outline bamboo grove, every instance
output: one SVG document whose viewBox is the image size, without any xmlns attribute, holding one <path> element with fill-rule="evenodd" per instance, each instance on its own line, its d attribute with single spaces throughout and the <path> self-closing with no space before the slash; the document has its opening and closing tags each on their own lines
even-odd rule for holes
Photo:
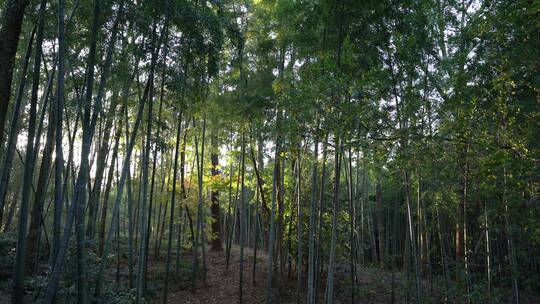
<svg viewBox="0 0 540 304">
<path fill-rule="evenodd" d="M 173 290 L 212 290 L 207 284 L 210 252 L 220 252 L 228 269 L 238 262 L 238 272 L 228 274 L 239 282 L 229 303 L 248 303 L 245 287 L 261 284 L 261 303 L 373 303 L 372 292 L 364 279 L 369 273 L 385 287 L 385 303 L 533 303 L 540 298 L 540 2 L 523 0 L 167 0 L 145 1 L 107 0 L 0 0 L 2 11 L 0 39 L 0 299 L 17 303 L 173 303 L 169 296 Z"/>
</svg>

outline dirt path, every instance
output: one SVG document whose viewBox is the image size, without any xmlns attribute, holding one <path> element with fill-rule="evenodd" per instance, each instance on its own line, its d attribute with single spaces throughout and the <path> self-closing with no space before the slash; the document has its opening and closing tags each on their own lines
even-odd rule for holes
<svg viewBox="0 0 540 304">
<path fill-rule="evenodd" d="M 225 252 L 213 252 L 211 251 L 207 253 L 207 265 L 208 269 L 207 278 L 207 285 L 205 286 L 200 282 L 194 291 L 188 290 L 182 290 L 168 294 L 168 303 L 198 303 L 202 304 L 211 303 L 238 303 L 239 298 L 240 253 L 238 247 L 231 248 L 231 258 L 229 268 L 226 270 Z M 253 250 L 250 248 L 244 248 L 244 271 L 243 275 L 244 279 L 243 298 L 243 303 L 263 303 L 264 299 L 266 282 L 266 256 L 263 252 L 257 251 L 256 287 L 252 283 L 253 257 Z"/>
</svg>

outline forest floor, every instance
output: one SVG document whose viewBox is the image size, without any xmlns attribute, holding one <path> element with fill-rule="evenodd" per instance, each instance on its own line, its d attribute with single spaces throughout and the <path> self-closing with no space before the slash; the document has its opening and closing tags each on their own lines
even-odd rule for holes
<svg viewBox="0 0 540 304">
<path fill-rule="evenodd" d="M 201 279 L 193 291 L 182 282 L 176 284 L 185 285 L 182 287 L 174 286 L 168 296 L 168 303 L 205 304 L 216 304 L 239 303 L 240 249 L 234 245 L 231 250 L 230 266 L 226 268 L 225 252 L 207 251 L 207 285 L 203 284 Z M 244 272 L 243 303 L 256 304 L 265 302 L 265 290 L 267 282 L 267 254 L 258 250 L 256 267 L 255 286 L 253 282 L 253 248 L 244 248 Z M 376 272 L 367 268 L 359 278 L 356 303 L 391 303 L 391 273 L 380 271 Z M 283 276 L 275 275 L 273 298 L 273 303 L 296 303 L 296 276 L 294 272 L 289 278 L 287 274 Z M 337 277 L 335 285 L 335 304 L 350 303 L 350 288 L 342 287 L 351 284 L 346 284 L 340 279 L 346 279 Z M 405 303 L 400 301 L 399 284 L 396 284 L 396 292 L 394 296 L 394 303 Z M 300 290 L 301 303 L 305 302 L 306 290 Z M 319 294 L 319 302 L 324 298 L 324 289 Z M 151 302 L 156 304 L 161 303 L 162 298 L 160 297 Z"/>
<path fill-rule="evenodd" d="M 225 251 L 207 251 L 207 281 L 206 285 L 200 280 L 194 290 L 181 288 L 168 294 L 168 303 L 204 304 L 219 303 L 238 303 L 239 298 L 240 264 L 240 251 L 239 247 L 233 246 L 231 249 L 230 264 L 228 270 L 226 264 Z M 243 297 L 243 303 L 264 303 L 265 291 L 267 275 L 267 256 L 259 250 L 257 253 L 255 285 L 253 283 L 253 248 L 244 248 Z M 277 303 L 289 303 L 286 299 L 290 297 L 289 293 L 279 292 L 274 292 L 274 301 Z M 161 303 L 160 299 L 152 303 Z"/>
<path fill-rule="evenodd" d="M 234 245 L 231 249 L 230 265 L 227 270 L 226 264 L 225 251 L 207 251 L 207 281 L 205 285 L 200 278 L 194 289 L 191 288 L 189 274 L 184 267 L 183 277 L 172 283 L 168 296 L 167 303 L 206 304 L 220 304 L 239 303 L 240 248 Z M 412 292 L 414 286 L 406 286 L 406 282 L 403 272 L 393 272 L 375 267 L 364 267 L 358 270 L 358 282 L 356 286 L 356 304 L 388 304 L 413 303 L 414 301 L 411 297 L 407 297 L 407 288 Z M 257 252 L 255 284 L 253 284 L 253 249 L 245 247 L 244 251 L 243 294 L 243 304 L 254 304 L 265 303 L 265 296 L 267 280 L 267 256 L 262 250 Z M 289 276 L 286 272 L 282 277 L 274 272 L 273 303 L 282 304 L 291 304 L 296 303 L 296 275 L 294 269 Z M 351 285 L 347 265 L 337 263 L 334 287 L 334 304 L 340 304 L 351 303 Z M 442 295 L 442 290 L 440 286 L 425 284 L 422 288 L 426 303 L 449 303 Z M 523 292 L 521 302 L 529 304 L 540 304 L 540 296 Z M 511 303 L 511 291 L 505 289 L 498 300 L 493 301 L 493 303 Z M 149 303 L 162 304 L 162 295 L 153 298 Z M 307 289 L 300 292 L 300 303 L 305 303 Z M 319 303 L 324 300 L 324 290 L 319 290 Z M 460 299 L 454 298 L 453 303 L 467 303 L 460 295 Z M 303 277 L 305 287 L 307 277 Z"/>
<path fill-rule="evenodd" d="M 181 257 L 179 277 L 175 277 L 173 265 L 167 303 L 207 304 L 220 304 L 239 303 L 240 248 L 234 245 L 231 250 L 230 264 L 227 270 L 224 251 L 207 251 L 207 281 L 204 285 L 200 274 L 195 287 L 191 289 L 191 255 L 187 247 Z M 413 303 L 412 297 L 407 298 L 407 289 L 411 294 L 414 289 L 414 284 L 407 286 L 404 273 L 381 269 L 375 266 L 357 268 L 358 280 L 356 287 L 355 304 L 388 304 Z M 267 255 L 261 250 L 257 251 L 255 284 L 253 284 L 253 249 L 246 247 L 244 251 L 243 294 L 243 304 L 264 303 L 267 280 Z M 134 292 L 128 288 L 129 276 L 127 255 L 121 255 L 119 260 L 112 257 L 107 274 L 102 303 L 130 303 Z M 10 303 L 12 283 L 11 278 L 15 243 L 0 236 L 0 304 Z M 163 251 L 159 258 L 150 258 L 148 266 L 147 301 L 153 304 L 162 304 L 163 282 L 165 275 L 165 259 Z M 290 271 L 286 268 L 282 276 L 274 272 L 273 303 L 280 304 L 289 304 L 296 303 L 296 273 L 294 268 Z M 334 299 L 335 304 L 351 303 L 351 282 L 349 274 L 350 269 L 345 261 L 337 261 L 335 270 Z M 44 265 L 37 277 L 27 277 L 27 303 L 34 303 L 39 290 L 44 286 L 46 270 Z M 443 296 L 444 289 L 440 283 L 422 285 L 425 303 L 448 303 Z M 64 303 L 75 303 L 75 287 L 71 281 L 68 285 L 65 281 L 60 293 Z M 497 291 L 490 303 L 511 303 L 511 290 L 505 288 Z M 521 303 L 532 304 L 540 304 L 540 294 L 524 291 L 520 292 Z M 453 303 L 466 303 L 463 291 L 455 290 Z M 67 262 L 66 268 L 71 276 L 76 268 L 72 257 Z M 93 276 L 99 261 L 91 257 L 89 271 Z M 304 287 L 300 292 L 300 303 L 305 303 L 306 291 Z M 324 288 L 318 294 L 319 304 L 324 300 Z M 302 282 L 305 287 L 307 278 L 304 273 Z M 323 287 L 326 279 L 323 275 L 321 279 Z M 489 303 L 489 301 L 472 301 L 478 303 Z M 41 264 L 46 265 L 46 261 L 42 259 Z M 68 256 L 73 257 L 75 248 L 72 253 Z M 123 239 L 122 247 L 126 245 Z M 479 290 L 479 294 L 486 294 Z"/>
</svg>

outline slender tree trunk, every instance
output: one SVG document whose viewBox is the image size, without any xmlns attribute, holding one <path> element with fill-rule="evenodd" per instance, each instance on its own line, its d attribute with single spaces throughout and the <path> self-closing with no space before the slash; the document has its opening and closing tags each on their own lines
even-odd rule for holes
<svg viewBox="0 0 540 304">
<path fill-rule="evenodd" d="M 468 220 L 467 218 L 468 208 L 467 204 L 468 200 L 468 176 L 469 167 L 467 159 L 468 147 L 467 145 L 462 148 L 459 162 L 463 171 L 460 174 L 460 184 L 461 188 L 459 194 L 460 198 L 457 215 L 456 226 L 456 261 L 459 265 L 463 265 L 467 298 L 469 298 L 470 292 L 469 264 L 468 245 Z"/>
<path fill-rule="evenodd" d="M 211 212 L 213 220 L 211 226 L 212 234 L 212 238 L 211 247 L 213 251 L 223 251 L 220 225 L 220 215 L 219 192 L 217 189 L 213 189 L 211 193 Z M 218 168 L 219 164 L 219 159 L 217 143 L 217 139 L 212 135 L 212 143 L 211 166 L 212 164 L 211 173 L 215 179 L 220 173 Z"/>
<path fill-rule="evenodd" d="M 53 75 L 51 74 L 47 89 L 42 99 L 44 99 L 40 126 L 42 127 L 46 109 L 49 108 L 49 121 L 47 129 L 46 140 L 40 167 L 37 183 L 35 189 L 35 197 L 33 203 L 31 214 L 31 218 L 27 243 L 28 258 L 27 259 L 28 268 L 33 275 L 37 270 L 37 256 L 41 231 L 41 228 L 44 224 L 43 219 L 43 208 L 45 203 L 48 181 L 50 174 L 52 159 L 52 154 L 54 151 L 54 144 L 56 129 L 53 103 L 49 107 L 47 104 L 52 84 L 52 79 Z M 39 139 L 41 131 L 38 131 L 37 139 L 35 146 L 35 153 L 39 152 L 40 141 Z"/>
<path fill-rule="evenodd" d="M 86 237 L 84 224 L 87 198 L 87 184 L 90 166 L 88 158 L 94 133 L 95 125 L 99 112 L 91 113 L 94 81 L 94 70 L 97 54 L 97 42 L 100 24 L 101 5 L 100 0 L 94 1 L 94 13 L 87 67 L 86 82 L 85 100 L 82 106 L 83 116 L 83 138 L 81 154 L 81 163 L 74 195 L 74 201 L 77 205 L 77 210 L 75 219 L 76 223 L 77 255 L 77 297 L 78 303 L 87 303 L 87 287 L 86 266 Z M 93 108 L 100 110 L 100 101 L 97 100 Z"/>
<path fill-rule="evenodd" d="M 158 238 L 155 247 L 155 258 L 156 260 L 160 259 L 161 250 L 161 246 L 165 228 L 166 222 L 166 217 L 168 209 L 169 201 L 167 198 L 165 201 L 165 206 L 160 205 L 158 216 L 157 234 Z M 164 185 L 165 179 L 171 175 L 171 165 L 167 170 L 167 174 L 163 174 L 163 178 L 162 182 L 161 193 L 163 193 L 164 189 Z M 169 189 L 170 179 L 167 179 L 167 184 L 166 189 Z M 170 156 L 174 158 L 174 154 Z M 163 208 L 163 214 L 161 211 Z M 177 140 L 180 141 L 180 138 Z"/>
<path fill-rule="evenodd" d="M 315 255 L 316 257 L 315 248 L 315 224 L 317 208 L 317 176 L 318 172 L 317 168 L 318 160 L 318 148 L 319 144 L 318 139 L 318 135 L 314 135 L 314 152 L 313 157 L 312 180 L 310 212 L 309 223 L 309 228 L 308 237 L 309 241 L 308 266 L 307 304 L 316 304 L 315 299 L 314 276 L 316 272 Z M 317 129 L 319 125 L 317 121 Z"/>
<path fill-rule="evenodd" d="M 451 297 L 450 292 L 450 274 L 448 269 L 447 252 L 445 242 L 445 238 L 443 233 L 441 221 L 441 217 L 438 204 L 435 204 L 435 210 L 437 223 L 437 227 L 439 243 L 439 248 L 441 257 L 442 269 L 444 277 L 445 285 L 445 290 L 446 302 L 450 302 Z"/>
<path fill-rule="evenodd" d="M 154 37 L 152 40 L 152 63 L 147 86 L 148 90 L 148 108 L 147 121 L 146 138 L 144 155 L 142 181 L 142 199 L 140 207 L 140 224 L 140 230 L 139 259 L 136 292 L 136 303 L 142 303 L 145 294 L 146 280 L 146 258 L 148 242 L 147 234 L 148 232 L 148 209 L 149 195 L 148 190 L 149 168 L 151 136 L 153 115 L 153 94 L 154 72 L 155 64 L 159 50 L 163 40 L 164 29 L 162 29 L 157 45 Z M 154 35 L 155 37 L 157 25 L 154 25 Z"/>
<path fill-rule="evenodd" d="M 154 202 L 155 180 L 156 169 L 158 149 L 158 144 L 160 141 L 160 137 L 161 125 L 158 123 L 155 141 L 153 154 L 152 169 L 151 184 L 150 188 L 148 220 L 147 230 L 148 230 L 146 235 L 147 239 L 145 258 L 148 260 L 150 244 L 150 240 L 152 229 L 152 223 L 151 218 L 152 214 L 155 214 Z M 161 121 L 163 104 L 165 83 L 165 64 L 167 56 L 168 50 L 168 27 L 164 27 L 163 31 L 165 36 L 163 51 L 163 58 L 162 67 L 160 95 L 159 104 L 158 117 L 157 121 Z M 148 264 L 146 260 L 144 272 L 145 276 L 145 281 L 146 283 L 147 269 Z"/>
<path fill-rule="evenodd" d="M 134 284 L 134 278 L 133 267 L 134 263 L 133 252 L 133 246 L 134 248 L 133 239 L 134 224 L 133 215 L 133 199 L 132 190 L 130 166 L 126 167 L 127 173 L 127 190 L 128 198 L 127 202 L 128 216 L 128 259 L 129 281 L 129 288 L 133 290 Z M 131 142 L 129 140 L 129 125 L 128 112 L 126 109 L 125 114 L 125 118 L 126 146 L 129 147 Z M 126 149 L 126 156 L 128 153 L 129 149 Z"/>
<path fill-rule="evenodd" d="M 285 220 L 284 187 L 285 162 L 285 158 L 281 158 L 278 163 L 278 170 L 277 183 L 278 187 L 277 192 L 278 214 L 277 223 L 277 236 L 276 241 L 277 251 L 276 249 L 279 274 L 283 277 L 285 272 L 286 256 L 286 247 L 284 246 L 285 228 Z"/>
<path fill-rule="evenodd" d="M 259 209 L 258 205 L 259 201 L 259 195 L 262 201 L 261 203 L 263 206 L 267 206 L 264 194 L 263 187 L 263 182 L 260 176 L 259 167 L 258 169 L 257 163 L 255 159 L 255 154 L 252 145 L 250 151 L 254 170 L 257 180 L 257 187 L 258 185 L 257 192 L 256 204 L 255 210 L 256 208 L 255 240 L 254 252 L 253 269 L 252 281 L 254 286 L 255 286 L 257 258 L 258 240 L 258 229 L 257 218 L 259 218 Z M 259 156 L 259 164 L 262 171 L 263 167 L 262 146 L 260 146 L 258 150 Z"/>
<path fill-rule="evenodd" d="M 206 117 L 203 120 L 202 132 L 202 136 L 201 151 L 199 154 L 198 143 L 197 137 L 195 138 L 196 160 L 197 165 L 198 185 L 198 195 L 197 218 L 195 237 L 193 252 L 192 284 L 192 288 L 194 288 L 198 270 L 199 266 L 199 261 L 198 257 L 199 251 L 199 241 L 202 246 L 204 243 L 204 224 L 203 201 L 203 175 L 204 155 L 205 141 L 206 121 Z M 204 266 L 205 260 L 204 251 L 204 247 L 201 246 L 203 255 L 203 283 L 206 284 L 206 270 Z"/>
<path fill-rule="evenodd" d="M 99 237 L 98 235 L 99 243 L 99 254 L 103 254 L 103 248 L 105 240 L 105 233 L 107 214 L 109 207 L 109 200 L 110 192 L 112 185 L 112 181 L 114 177 L 115 165 L 118 155 L 121 134 L 122 132 L 122 119 L 119 119 L 114 141 L 115 141 L 111 157 L 111 162 L 107 176 L 107 181 L 104 194 L 103 201 L 103 205 L 101 211 L 101 216 L 99 230 Z M 120 113 L 120 117 L 125 110 L 126 109 L 122 108 Z"/>
<path fill-rule="evenodd" d="M 377 222 L 379 253 L 379 260 L 381 268 L 385 268 L 385 257 L 384 255 L 385 251 L 385 247 L 384 220 L 384 216 L 382 204 L 382 193 L 380 180 L 378 177 L 376 187 L 376 198 L 377 218 Z"/>
<path fill-rule="evenodd" d="M 486 277 L 487 285 L 488 299 L 488 303 L 492 303 L 492 278 L 491 259 L 490 236 L 490 232 L 488 215 L 487 208 L 488 207 L 484 206 L 484 217 L 485 227 L 486 257 Z"/>
<path fill-rule="evenodd" d="M 366 250 L 365 249 L 365 233 L 366 227 L 365 218 L 366 220 L 365 212 L 365 208 L 369 198 L 369 179 L 367 173 L 367 165 L 364 161 L 362 176 L 362 197 L 360 201 L 360 234 L 359 239 L 360 246 L 359 251 L 360 249 L 360 254 L 361 264 L 364 265 L 365 263 Z"/>
<path fill-rule="evenodd" d="M 34 60 L 32 86 L 29 131 L 29 140 L 35 134 L 31 127 L 36 121 L 32 119 L 32 114 L 35 114 L 38 96 L 41 63 L 44 21 L 43 22 L 46 5 L 46 0 L 40 0 L 39 13 L 36 38 L 36 47 Z M 35 272 L 37 264 L 37 250 L 38 236 L 40 231 L 43 206 L 44 200 L 38 194 L 42 195 L 43 192 L 39 193 L 37 189 L 32 209 L 30 227 L 26 245 L 27 251 L 26 263 L 31 273 Z M 25 176 L 27 167 L 31 166 L 30 181 L 29 185 L 25 183 L 23 187 L 30 187 L 32 183 L 33 170 L 36 154 L 39 150 L 39 146 L 32 143 L 32 160 L 28 159 L 28 146 L 25 164 Z M 47 172 L 50 162 L 50 158 L 52 145 L 50 136 L 48 136 L 43 158 L 43 161 L 47 167 Z M 42 115 L 45 113 L 47 97 L 50 87 L 47 87 L 43 104 Z M 43 190 L 46 176 L 45 171 L 40 185 Z M 31 189 L 23 189 L 22 199 L 26 198 L 24 192 Z M 37 133 L 37 140 L 39 143 L 40 132 Z M 52 132 L 53 128 L 49 128 Z"/>
<path fill-rule="evenodd" d="M 259 208 L 260 192 L 258 188 L 256 188 L 256 194 L 254 212 L 254 222 L 255 220 L 254 227 L 253 253 L 252 276 L 252 285 L 256 287 L 256 273 L 257 257 L 257 253 L 259 245 L 259 241 L 258 234 L 259 233 L 258 224 L 260 218 L 259 215 Z M 254 157 L 253 152 L 253 148 L 251 146 L 252 160 Z M 256 165 L 254 162 L 254 167 L 255 169 Z"/>
<path fill-rule="evenodd" d="M 512 302 L 514 304 L 520 304 L 519 288 L 517 276 L 517 263 L 515 258 L 514 247 L 513 233 L 510 224 L 509 215 L 509 211 L 507 197 L 507 176 L 506 167 L 503 167 L 503 179 L 504 183 L 503 196 L 503 202 L 505 209 L 504 219 L 505 221 L 505 226 L 508 250 L 510 262 L 510 267 L 512 283 L 512 289 L 513 293 Z"/>
<path fill-rule="evenodd" d="M 272 196 L 271 205 L 270 224 L 270 228 L 268 246 L 269 250 L 267 264 L 267 284 L 265 294 L 265 303 L 268 304 L 272 303 L 272 284 L 274 265 L 274 253 L 275 231 L 275 223 L 276 199 L 278 190 L 279 164 L 279 160 L 281 149 L 281 138 L 278 136 L 276 140 L 276 143 L 274 159 L 273 179 Z M 278 121 L 279 123 L 279 116 Z"/>
<path fill-rule="evenodd" d="M 134 224 L 133 205 L 134 201 L 133 200 L 132 188 L 131 177 L 130 169 L 128 168 L 127 186 L 128 198 L 127 204 L 128 212 L 128 259 L 129 281 L 129 285 L 130 289 L 133 289 L 134 285 L 134 237 L 133 239 L 134 233 Z M 127 124 L 126 127 L 127 130 Z"/>
<path fill-rule="evenodd" d="M 302 287 L 302 271 L 303 247 L 302 238 L 303 230 L 302 232 L 303 218 L 303 214 L 301 198 L 301 173 L 300 144 L 298 150 L 296 170 L 296 174 L 297 192 L 296 196 L 297 206 L 297 253 L 296 270 L 297 274 L 296 291 L 296 300 L 297 304 L 301 303 L 300 302 L 300 295 Z"/>
<path fill-rule="evenodd" d="M 349 224 L 349 240 L 350 252 L 349 261 L 350 267 L 351 289 L 351 303 L 355 303 L 356 298 L 356 283 L 355 254 L 356 250 L 355 246 L 356 212 L 353 197 L 352 156 L 352 152 L 349 146 L 348 152 L 347 167 L 345 168 L 347 179 L 347 187 L 349 206 L 349 215 L 350 219 Z"/>
<path fill-rule="evenodd" d="M 34 38 L 36 30 L 36 26 L 34 26 L 31 31 L 26 50 L 21 71 L 19 85 L 17 90 L 15 103 L 13 107 L 12 113 L 11 126 L 4 158 L 0 179 L 0 219 L 3 215 L 3 210 L 8 189 L 13 162 L 13 160 L 16 150 L 16 146 L 19 135 L 19 120 L 21 109 L 23 106 L 23 97 L 25 90 L 27 71 L 31 55 Z"/>
<path fill-rule="evenodd" d="M 321 168 L 321 184 L 319 194 L 318 192 L 320 204 L 319 208 L 317 233 L 316 250 L 315 262 L 314 266 L 315 274 L 314 291 L 315 303 L 318 303 L 319 289 L 322 274 L 323 262 L 323 240 L 322 236 L 323 222 L 323 217 L 325 209 L 326 209 L 324 195 L 325 191 L 326 171 L 327 150 L 328 142 L 328 133 L 326 133 L 323 145 L 323 152 Z"/>
<path fill-rule="evenodd" d="M 129 140 L 127 141 L 128 145 L 122 168 L 121 176 L 118 182 L 116 198 L 113 206 L 111 222 L 108 232 L 107 238 L 104 245 L 99 269 L 95 284 L 95 297 L 99 297 L 101 293 L 101 287 L 103 283 L 105 269 L 110 246 L 115 230 L 117 226 L 115 222 L 118 218 L 120 203 L 122 199 L 123 189 L 127 179 L 128 179 L 131 156 L 136 140 L 137 133 L 142 120 L 145 101 L 148 97 L 150 84 L 154 69 L 156 59 L 155 50 L 153 50 L 149 78 L 143 96 L 139 103 L 139 107 L 131 136 L 128 136 Z M 132 268 L 132 262 L 130 261 L 129 269 Z M 130 277 L 132 277 L 132 270 L 130 269 Z M 128 188 L 128 194 L 130 197 L 129 190 Z"/>
<path fill-rule="evenodd" d="M 412 252 L 412 258 L 413 266 L 415 273 L 416 300 L 417 303 L 422 303 L 421 280 L 418 262 L 418 257 L 416 243 L 414 233 L 413 225 L 412 208 L 411 210 L 410 183 L 408 173 L 404 172 L 404 176 L 406 203 L 408 237 L 410 241 L 410 248 Z M 406 247 L 406 251 L 410 250 Z"/>
<path fill-rule="evenodd" d="M 239 303 L 243 303 L 243 290 L 244 256 L 244 248 L 245 238 L 246 234 L 244 224 L 246 215 L 245 214 L 245 166 L 245 155 L 246 157 L 245 148 L 245 137 L 242 131 L 241 148 L 241 179 L 240 202 L 239 214 L 240 222 L 239 226 L 240 238 L 240 264 L 239 271 L 240 269 L 239 278 Z"/>
<path fill-rule="evenodd" d="M 89 213 L 86 230 L 87 236 L 90 240 L 93 240 L 95 231 L 95 227 L 97 218 L 98 206 L 101 195 L 102 186 L 104 174 L 107 165 L 106 161 L 110 148 L 109 144 L 111 133 L 109 130 L 111 130 L 117 107 L 118 101 L 116 94 L 114 94 L 107 112 L 109 114 L 106 119 L 104 130 L 105 130 L 97 155 L 97 163 L 93 189 L 91 190 L 88 206 L 88 213 Z"/>
<path fill-rule="evenodd" d="M 180 112 L 178 120 L 174 158 L 173 178 L 172 185 L 171 208 L 170 214 L 169 225 L 168 245 L 167 250 L 166 272 L 165 276 L 163 296 L 163 304 L 167 304 L 167 296 L 169 280 L 169 272 L 172 255 L 173 228 L 174 222 L 175 203 L 176 193 L 176 185 L 178 165 L 179 146 L 181 138 L 180 135 L 182 131 L 182 112 Z"/>
<path fill-rule="evenodd" d="M 146 256 L 148 243 L 148 213 L 149 215 L 148 204 L 150 199 L 148 191 L 150 153 L 152 124 L 153 116 L 153 93 L 150 93 L 148 100 L 148 107 L 146 132 L 145 147 L 142 168 L 143 171 L 142 176 L 142 192 L 139 210 L 139 227 L 140 239 L 139 248 L 137 281 L 136 292 L 136 304 L 140 303 L 144 301 L 146 281 L 146 272 L 145 274 L 147 260 Z M 149 87 L 153 87 L 152 82 Z"/>
<path fill-rule="evenodd" d="M 374 213 L 375 213 L 372 209 L 369 213 L 369 216 L 367 220 L 367 224 L 369 229 L 370 240 L 371 244 L 370 243 L 371 253 L 371 262 L 376 263 L 377 261 L 377 248 L 375 230 L 376 230 L 375 225 L 376 225 L 375 221 L 375 217 Z"/>
<path fill-rule="evenodd" d="M 230 246 L 229 241 L 231 235 L 232 227 L 232 220 L 233 222 L 232 214 L 234 211 L 232 210 L 233 206 L 232 193 L 233 184 L 234 168 L 234 158 L 235 157 L 231 156 L 231 160 L 229 181 L 228 200 L 228 210 L 226 220 L 225 235 L 226 241 L 225 239 L 226 245 L 225 251 L 226 265 L 227 270 L 229 266 L 229 253 L 230 255 L 229 246 Z"/>
<path fill-rule="evenodd" d="M 6 115 L 8 109 L 11 93 L 11 88 L 15 59 L 23 21 L 25 10 L 30 1 L 28 0 L 5 0 L 0 27 L 0 145 L 4 144 L 4 130 Z M 3 204 L 0 205 L 0 210 L 3 208 Z"/>
<path fill-rule="evenodd" d="M 333 205 L 332 226 L 332 230 L 331 243 L 329 257 L 328 272 L 326 289 L 325 298 L 325 303 L 329 304 L 333 303 L 334 272 L 335 264 L 335 256 L 337 237 L 338 214 L 339 212 L 339 190 L 341 166 L 341 151 L 342 145 L 338 136 L 336 136 L 335 141 L 335 148 L 334 171 L 334 190 Z"/>
<path fill-rule="evenodd" d="M 176 245 L 176 258 L 175 277 L 177 278 L 179 277 L 180 265 L 181 245 L 182 247 L 183 241 L 183 235 L 185 224 L 185 213 L 180 207 L 181 217 L 180 223 L 177 224 L 177 229 L 176 236 L 177 234 Z"/>
<path fill-rule="evenodd" d="M 185 129 L 184 134 L 182 142 L 182 146 L 180 156 L 180 182 L 182 197 L 185 200 L 187 197 L 187 192 L 185 188 L 185 170 L 186 152 L 185 154 L 187 143 L 187 129 L 190 123 L 190 118 L 188 118 L 185 124 Z M 192 217 L 188 207 L 184 205 L 185 212 L 188 219 L 189 226 L 190 230 L 190 234 L 191 242 L 194 243 L 195 236 Z"/>
<path fill-rule="evenodd" d="M 57 14 L 58 18 L 58 70 L 56 102 L 54 106 L 56 127 L 55 146 L 56 155 L 55 159 L 54 204 L 53 242 L 53 249 L 49 261 L 49 267 L 56 267 L 55 263 L 61 246 L 61 218 L 63 206 L 63 189 L 62 180 L 64 163 L 63 158 L 63 135 L 62 130 L 64 95 L 65 61 L 65 54 L 66 50 L 65 41 L 65 31 L 64 18 L 65 0 L 58 0 L 58 10 Z M 49 294 L 50 298 L 49 302 L 52 300 L 53 294 Z M 55 287 L 51 292 L 57 292 Z"/>
<path fill-rule="evenodd" d="M 293 255 L 292 250 L 292 237 L 293 223 L 295 223 L 295 218 L 297 214 L 297 210 L 295 213 L 294 206 L 297 202 L 296 200 L 298 187 L 296 175 L 296 167 L 298 163 L 295 158 L 291 163 L 292 167 L 291 170 L 291 178 L 294 182 L 293 190 L 291 193 L 289 208 L 290 214 L 287 225 L 288 229 L 287 230 L 287 234 L 286 238 L 287 242 L 287 246 L 284 254 L 287 259 L 286 263 L 287 269 L 287 278 L 291 279 L 292 269 L 292 259 Z"/>
<path fill-rule="evenodd" d="M 226 247 L 226 269 L 230 268 L 229 267 L 230 261 L 230 254 L 234 237 L 236 234 L 238 214 L 238 195 L 240 188 L 240 182 L 241 174 L 239 173 L 237 178 L 236 185 L 236 191 L 232 213 L 232 216 L 230 220 L 231 224 L 228 235 Z M 239 159 L 239 166 L 238 171 L 241 171 L 240 165 L 241 167 L 241 159 Z"/>
<path fill-rule="evenodd" d="M 31 101 L 27 143 L 26 148 L 25 166 L 24 173 L 18 227 L 18 232 L 16 256 L 15 263 L 14 282 L 13 303 L 19 304 L 24 302 L 24 292 L 25 288 L 24 281 L 25 277 L 26 255 L 26 239 L 30 193 L 32 185 L 34 166 L 34 142 L 36 118 L 37 96 L 37 83 L 39 79 L 39 63 L 38 61 L 38 66 L 34 68 L 34 77 L 35 85 L 33 89 Z M 34 25 L 29 43 L 23 71 L 25 74 L 32 47 L 32 43 L 35 31 Z M 37 54 L 41 53 L 41 39 L 37 43 Z M 43 17 L 43 6 L 40 10 L 40 16 Z M 23 73 L 23 78 L 21 87 L 24 87 L 24 81 L 25 77 Z M 12 128 L 17 128 L 16 121 Z M 37 37 L 42 39 L 42 30 L 40 30 L 41 37 Z M 17 93 L 22 95 L 22 90 Z M 19 94 L 18 98 L 22 98 Z M 11 168 L 3 168 L 5 170 Z M 39 21 L 41 26 L 42 29 L 41 21 Z"/>
<path fill-rule="evenodd" d="M 114 115 L 118 102 L 118 96 L 113 93 L 112 100 L 108 110 L 109 116 L 107 116 L 105 124 L 105 133 L 99 147 L 98 156 L 98 160 L 94 188 L 90 193 L 89 206 L 89 215 L 87 223 L 87 235 L 90 240 L 93 240 L 97 215 L 98 206 L 101 195 L 102 182 L 106 164 L 106 158 L 109 151 L 109 142 Z M 109 194 L 113 177 L 115 164 L 118 152 L 119 139 L 121 135 L 121 120 L 119 118 L 117 132 L 115 136 L 115 143 L 111 158 L 111 163 L 106 184 L 104 199 L 104 203 L 102 209 L 99 236 L 99 252 L 102 253 L 104 241 L 106 216 L 108 208 Z M 102 99 L 110 64 L 111 66 L 112 60 L 113 52 L 118 32 L 118 26 L 123 17 L 124 2 L 121 2 L 113 27 L 105 61 L 103 74 L 101 78 L 97 99 Z M 125 84 L 124 93 L 124 104 L 120 113 L 123 113 L 126 106 L 128 88 L 130 87 L 132 81 L 128 80 Z"/>
<path fill-rule="evenodd" d="M 120 217 L 120 212 L 118 212 L 116 218 L 116 229 L 115 233 L 116 235 L 116 262 L 116 285 L 117 289 L 119 287 L 120 279 Z M 117 173 L 117 180 L 119 179 L 118 176 L 118 170 Z"/>
<path fill-rule="evenodd" d="M 182 200 L 186 199 L 187 195 L 185 187 L 185 155 L 187 140 L 187 132 L 190 122 L 189 116 L 185 123 L 185 127 L 180 153 L 180 184 L 181 190 Z M 182 222 L 179 226 L 177 250 L 176 259 L 176 266 L 175 273 L 177 278 L 179 276 L 180 266 L 180 250 L 182 233 L 181 229 L 181 225 L 184 221 L 184 217 Z M 188 218 L 191 235 L 191 240 L 193 244 L 194 241 L 194 236 L 192 220 L 187 205 L 183 205 L 185 210 L 182 210 L 182 204 L 180 207 L 180 212 Z"/>
</svg>

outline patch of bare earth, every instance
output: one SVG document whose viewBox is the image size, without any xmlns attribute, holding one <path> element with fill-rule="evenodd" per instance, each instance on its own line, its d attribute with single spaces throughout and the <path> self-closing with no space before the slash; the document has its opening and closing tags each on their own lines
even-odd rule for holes
<svg viewBox="0 0 540 304">
<path fill-rule="evenodd" d="M 225 251 L 217 252 L 211 251 L 207 252 L 207 283 L 205 286 L 202 281 L 202 272 L 195 289 L 180 290 L 169 294 L 168 299 L 168 303 L 205 303 L 238 303 L 240 289 L 239 285 L 240 277 L 240 249 L 234 246 L 231 250 L 230 264 L 227 270 L 226 266 Z M 266 282 L 266 256 L 259 251 L 257 253 L 257 263 L 256 270 L 255 285 L 253 285 L 253 250 L 250 248 L 244 248 L 244 259 L 243 276 L 244 280 L 243 289 L 243 303 L 263 303 L 264 299 Z"/>
</svg>

